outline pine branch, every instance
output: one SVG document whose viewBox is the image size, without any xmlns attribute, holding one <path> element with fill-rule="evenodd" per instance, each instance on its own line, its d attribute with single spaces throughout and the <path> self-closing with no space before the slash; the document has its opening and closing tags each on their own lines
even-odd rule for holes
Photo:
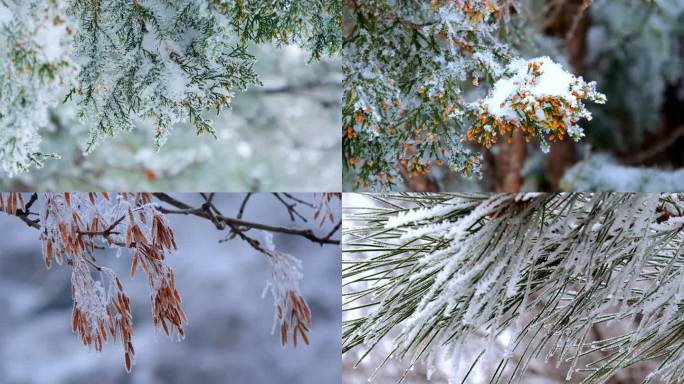
<svg viewBox="0 0 684 384">
<path fill-rule="evenodd" d="M 651 368 L 649 379 L 675 380 L 684 373 L 682 321 L 684 311 L 684 197 L 676 195 L 614 194 L 574 194 L 468 195 L 378 195 L 364 207 L 344 207 L 344 220 L 352 225 L 345 229 L 343 280 L 345 287 L 343 306 L 345 312 L 363 314 L 345 319 L 343 335 L 345 352 L 366 346 L 364 356 L 393 334 L 394 340 L 389 357 L 404 359 L 409 367 L 443 353 L 466 366 L 452 379 L 465 380 L 468 365 L 498 360 L 498 368 L 489 371 L 494 382 L 523 382 L 528 364 L 540 356 L 551 357 L 567 369 L 568 380 L 579 375 L 584 383 L 604 383 L 624 368 L 650 360 L 662 364 Z M 603 323 L 620 323 L 633 318 L 636 322 L 621 336 L 591 341 L 593 326 Z M 499 337 L 505 331 L 511 339 L 502 345 Z"/>
<path fill-rule="evenodd" d="M 30 166 L 41 166 L 45 159 L 58 156 L 40 151 L 41 128 L 47 125 L 49 108 L 70 100 L 78 105 L 78 115 L 90 130 L 85 152 L 90 152 L 105 139 L 134 129 L 138 126 L 152 126 L 156 147 L 163 146 L 176 123 L 189 122 L 197 134 L 216 135 L 213 124 L 206 112 L 219 112 L 229 108 L 236 93 L 261 83 L 254 69 L 256 60 L 250 49 L 256 43 L 298 45 L 309 51 L 312 60 L 319 60 L 325 55 L 337 55 L 341 49 L 341 0 L 325 1 L 312 0 L 244 1 L 203 0 L 179 3 L 161 1 L 97 0 L 29 0 L 4 2 L 3 9 L 16 22 L 3 24 L 0 42 L 0 116 L 0 165 L 10 176 L 27 171 Z M 49 43 L 44 42 L 46 36 L 51 36 Z"/>
</svg>

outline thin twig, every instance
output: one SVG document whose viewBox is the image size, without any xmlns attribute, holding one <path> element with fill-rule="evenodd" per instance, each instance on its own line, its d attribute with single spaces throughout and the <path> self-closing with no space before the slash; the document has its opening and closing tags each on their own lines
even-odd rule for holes
<svg viewBox="0 0 684 384">
<path fill-rule="evenodd" d="M 239 219 L 241 219 L 243 216 L 246 205 L 248 201 L 252 195 L 252 192 L 250 192 L 246 194 L 240 206 L 239 211 L 237 217 Z"/>
<path fill-rule="evenodd" d="M 114 228 L 124 220 L 126 216 L 124 215 L 118 219 L 102 231 L 78 231 L 78 235 L 83 235 L 96 236 L 100 235 L 104 237 L 108 237 L 110 235 L 116 235 L 120 234 L 119 232 L 115 231 L 113 231 Z"/>
<path fill-rule="evenodd" d="M 325 239 L 330 239 L 340 228 L 342 224 L 342 220 L 338 221 L 334 228 L 323 238 Z"/>
<path fill-rule="evenodd" d="M 285 196 L 291 200 L 296 202 L 307 206 L 311 208 L 314 208 L 314 204 L 311 203 L 302 199 L 296 197 L 289 193 L 281 193 Z"/>
<path fill-rule="evenodd" d="M 228 217 L 221 215 L 216 215 L 216 219 L 224 223 L 232 228 L 236 226 L 240 228 L 252 228 L 277 233 L 281 233 L 298 236 L 305 238 L 320 245 L 327 244 L 340 244 L 340 240 L 322 237 L 317 236 L 312 230 L 308 229 L 292 228 L 265 224 L 247 221 L 240 219 Z M 168 214 L 176 214 L 193 215 L 205 218 L 211 221 L 210 215 L 206 211 L 191 206 L 170 196 L 165 193 L 154 193 L 153 195 L 159 200 L 176 208 L 177 209 L 170 209 L 163 207 L 159 207 L 160 212 Z"/>
<path fill-rule="evenodd" d="M 306 218 L 303 217 L 296 209 L 296 203 L 290 204 L 285 201 L 278 193 L 273 193 L 273 194 L 279 202 L 280 202 L 286 207 L 291 220 L 291 221 L 295 222 L 295 215 L 301 219 L 302 221 L 307 222 Z"/>
<path fill-rule="evenodd" d="M 33 193 L 30 198 L 28 202 L 23 209 L 18 209 L 15 215 L 23 221 L 28 225 L 39 230 L 41 227 L 39 223 L 40 221 L 39 219 L 31 220 L 28 216 L 32 214 L 32 212 L 30 212 L 30 208 L 34 203 L 37 199 L 37 193 Z"/>
</svg>

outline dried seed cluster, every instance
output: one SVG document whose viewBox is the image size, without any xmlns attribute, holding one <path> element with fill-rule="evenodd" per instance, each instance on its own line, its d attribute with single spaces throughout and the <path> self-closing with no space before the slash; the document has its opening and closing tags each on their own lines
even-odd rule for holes
<svg viewBox="0 0 684 384">
<path fill-rule="evenodd" d="M 291 255 L 278 251 L 275 247 L 271 233 L 264 231 L 264 245 L 261 250 L 268 260 L 271 266 L 272 278 L 267 284 L 266 288 L 270 290 L 274 300 L 275 311 L 274 320 L 274 329 L 279 324 L 281 343 L 284 347 L 288 342 L 288 334 L 292 335 L 293 346 L 297 347 L 299 335 L 308 346 L 309 342 L 308 333 L 312 319 L 310 309 L 305 300 L 299 292 L 299 282 L 303 276 L 301 270 L 301 261 Z"/>
<path fill-rule="evenodd" d="M 293 347 L 297 348 L 298 343 L 298 334 L 308 346 L 309 342 L 308 334 L 309 330 L 308 326 L 311 322 L 311 313 L 309 308 L 303 297 L 293 290 L 289 290 L 285 298 L 284 302 L 277 304 L 278 318 L 280 322 L 280 327 L 281 343 L 284 347 L 288 342 L 288 334 L 291 329 Z"/>
<path fill-rule="evenodd" d="M 151 195 L 147 193 L 122 193 L 115 195 L 104 193 L 46 193 L 40 217 L 44 259 L 47 266 L 51 267 L 53 259 L 60 265 L 65 261 L 72 269 L 72 292 L 73 300 L 72 327 L 86 345 L 93 346 L 99 352 L 107 340 L 120 338 L 124 348 L 126 369 L 130 371 L 135 355 L 132 343 L 133 327 L 129 299 L 118 276 L 110 269 L 100 266 L 93 255 L 96 248 L 119 248 L 131 250 L 131 277 L 134 278 L 138 267 L 146 274 L 151 291 L 153 322 L 167 335 L 184 336 L 183 323 L 187 323 L 187 317 L 181 307 L 181 296 L 175 287 L 173 270 L 165 263 L 165 255 L 176 249 L 173 232 L 166 218 L 152 204 Z M 7 207 L 22 204 L 20 195 L 9 195 Z M 91 272 L 98 271 L 104 277 L 100 280 L 94 280 Z"/>
<path fill-rule="evenodd" d="M 95 347 L 96 351 L 101 351 L 103 346 L 110 337 L 113 341 L 120 337 L 124 350 L 125 369 L 130 372 L 136 354 L 132 344 L 133 328 L 130 301 L 124 291 L 120 279 L 109 269 L 101 268 L 105 275 L 115 282 L 115 291 L 103 289 L 101 282 L 95 281 L 92 277 L 90 267 L 81 259 L 76 258 L 71 263 L 73 269 L 72 274 L 72 298 L 73 302 L 72 319 L 72 330 L 78 333 L 84 345 Z"/>
<path fill-rule="evenodd" d="M 319 221 L 320 226 L 323 226 L 328 219 L 330 223 L 335 223 L 335 215 L 333 209 L 332 203 L 337 200 L 337 201 L 341 201 L 341 193 L 316 193 L 314 199 L 314 219 Z"/>
<path fill-rule="evenodd" d="M 11 192 L 13 193 L 8 193 L 6 198 L 4 198 L 2 193 L 0 193 L 0 211 L 4 212 L 10 215 L 16 215 L 18 209 L 24 210 L 25 203 L 22 194 L 15 192 Z"/>
</svg>

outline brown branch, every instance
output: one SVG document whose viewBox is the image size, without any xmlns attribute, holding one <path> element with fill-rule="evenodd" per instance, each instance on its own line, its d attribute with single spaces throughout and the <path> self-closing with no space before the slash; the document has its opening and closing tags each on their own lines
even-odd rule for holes
<svg viewBox="0 0 684 384">
<path fill-rule="evenodd" d="M 301 215 L 296 209 L 297 204 L 293 203 L 291 204 L 287 202 L 281 197 L 279 193 L 273 193 L 273 194 L 277 200 L 283 204 L 286 208 L 290 217 L 291 221 L 295 222 L 295 216 L 299 217 L 302 221 L 307 222 L 306 218 Z"/>
<path fill-rule="evenodd" d="M 225 216 L 221 214 L 216 214 L 215 219 L 231 227 L 257 229 L 277 233 L 299 236 L 321 245 L 328 244 L 340 244 L 340 240 L 317 236 L 311 229 L 305 229 L 285 227 L 252 222 Z M 193 207 L 164 193 L 152 193 L 157 199 L 176 208 L 176 210 L 170 209 L 163 207 L 159 207 L 160 212 L 167 214 L 177 214 L 194 215 L 212 221 L 212 216 L 204 209 Z"/>
<path fill-rule="evenodd" d="M 102 236 L 106 238 L 110 235 L 116 235 L 121 233 L 112 230 L 125 219 L 125 215 L 122 216 L 102 231 L 78 231 L 78 234 L 82 236 L 84 235 L 93 236 Z"/>
<path fill-rule="evenodd" d="M 320 245 L 330 244 L 339 245 L 340 239 L 332 239 L 332 235 L 337 232 L 341 225 L 341 220 L 331 232 L 324 236 L 318 236 L 310 229 L 304 229 L 284 227 L 258 223 L 235 218 L 227 217 L 220 213 L 214 206 L 209 197 L 202 208 L 196 208 L 186 204 L 172 197 L 165 193 L 154 193 L 153 195 L 159 200 L 177 208 L 176 210 L 170 209 L 163 207 L 158 207 L 159 211 L 166 214 L 177 214 L 192 215 L 204 218 L 210 221 L 216 225 L 218 229 L 223 229 L 227 226 L 230 227 L 233 233 L 246 241 L 257 250 L 263 251 L 258 241 L 244 234 L 245 230 L 254 229 L 303 237 Z M 102 231 L 80 231 L 79 234 L 83 235 L 102 236 L 106 238 L 110 235 L 119 233 L 113 231 L 113 228 L 123 220 L 123 216 Z M 21 210 L 17 210 L 16 214 L 14 215 L 31 227 L 40 230 L 42 227 L 39 220 L 32 220 L 28 217 L 31 212 Z M 111 243 L 120 246 L 123 244 Z"/>
<path fill-rule="evenodd" d="M 23 221 L 29 226 L 38 229 L 42 228 L 41 227 L 38 220 L 32 220 L 28 217 L 33 213 L 30 211 L 30 207 L 34 204 L 38 197 L 37 193 L 33 193 L 30 198 L 26 205 L 21 209 L 17 209 L 15 215 Z"/>
<path fill-rule="evenodd" d="M 342 220 L 338 221 L 334 228 L 323 238 L 325 239 L 330 239 L 340 228 L 342 224 Z"/>
<path fill-rule="evenodd" d="M 112 241 L 106 237 L 113 234 L 119 234 L 118 232 L 112 230 L 123 218 L 118 219 L 113 225 L 111 225 L 106 229 L 102 231 L 78 231 L 78 235 L 103 236 L 109 244 L 112 244 L 122 248 L 135 248 L 137 243 L 133 242 L 128 246 L 122 242 Z M 4 211 L 0 211 L 8 215 L 17 217 L 28 225 L 28 226 L 40 231 L 42 228 L 42 226 L 39 219 L 33 220 L 29 219 L 28 216 L 32 212 L 25 212 L 22 210 L 17 210 L 17 212 L 13 215 Z"/>
</svg>

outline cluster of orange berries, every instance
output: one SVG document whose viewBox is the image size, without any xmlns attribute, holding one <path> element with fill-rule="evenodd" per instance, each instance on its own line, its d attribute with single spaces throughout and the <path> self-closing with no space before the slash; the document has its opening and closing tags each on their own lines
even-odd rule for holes
<svg viewBox="0 0 684 384">
<path fill-rule="evenodd" d="M 406 159 L 402 159 L 401 162 L 406 168 L 411 175 L 416 176 L 422 174 L 428 174 L 431 170 L 431 160 L 427 160 L 426 162 L 422 162 L 416 158 L 411 159 L 413 160 Z M 441 165 L 441 160 L 437 160 L 439 163 L 436 165 Z"/>
<path fill-rule="evenodd" d="M 396 177 L 391 175 L 386 175 L 383 171 L 374 176 L 378 181 L 382 183 L 387 183 L 392 184 L 396 182 Z M 360 176 L 357 178 L 358 188 L 362 190 L 366 190 L 370 188 L 372 184 L 365 181 L 363 177 Z"/>
<path fill-rule="evenodd" d="M 428 90 L 424 87 L 420 87 L 417 91 L 418 95 L 422 98 L 431 103 L 435 101 L 440 105 L 444 107 L 441 113 L 442 121 L 447 122 L 451 118 L 453 113 L 459 111 L 459 107 L 458 105 L 463 103 L 463 100 L 459 97 L 456 98 L 455 103 L 448 100 L 444 93 L 438 93 L 435 96 L 428 94 Z M 435 120 L 434 123 L 439 125 L 439 121 Z"/>
<path fill-rule="evenodd" d="M 354 116 L 352 124 L 363 125 L 369 120 L 368 118 L 372 113 L 371 107 L 365 106 L 361 109 L 357 110 Z M 382 106 L 384 110 L 388 110 L 394 106 L 400 109 L 398 114 L 401 118 L 405 113 L 405 112 L 401 107 L 402 104 L 400 99 L 396 98 L 395 99 L 388 101 L 387 100 L 383 101 Z M 352 140 L 358 137 L 358 135 L 352 126 L 350 125 L 345 128 L 345 135 L 348 140 Z M 392 134 L 396 133 L 396 129 L 391 127 L 387 129 L 389 133 Z M 373 131 L 379 132 L 378 128 L 374 126 Z M 356 164 L 353 161 L 352 164 Z"/>
</svg>

